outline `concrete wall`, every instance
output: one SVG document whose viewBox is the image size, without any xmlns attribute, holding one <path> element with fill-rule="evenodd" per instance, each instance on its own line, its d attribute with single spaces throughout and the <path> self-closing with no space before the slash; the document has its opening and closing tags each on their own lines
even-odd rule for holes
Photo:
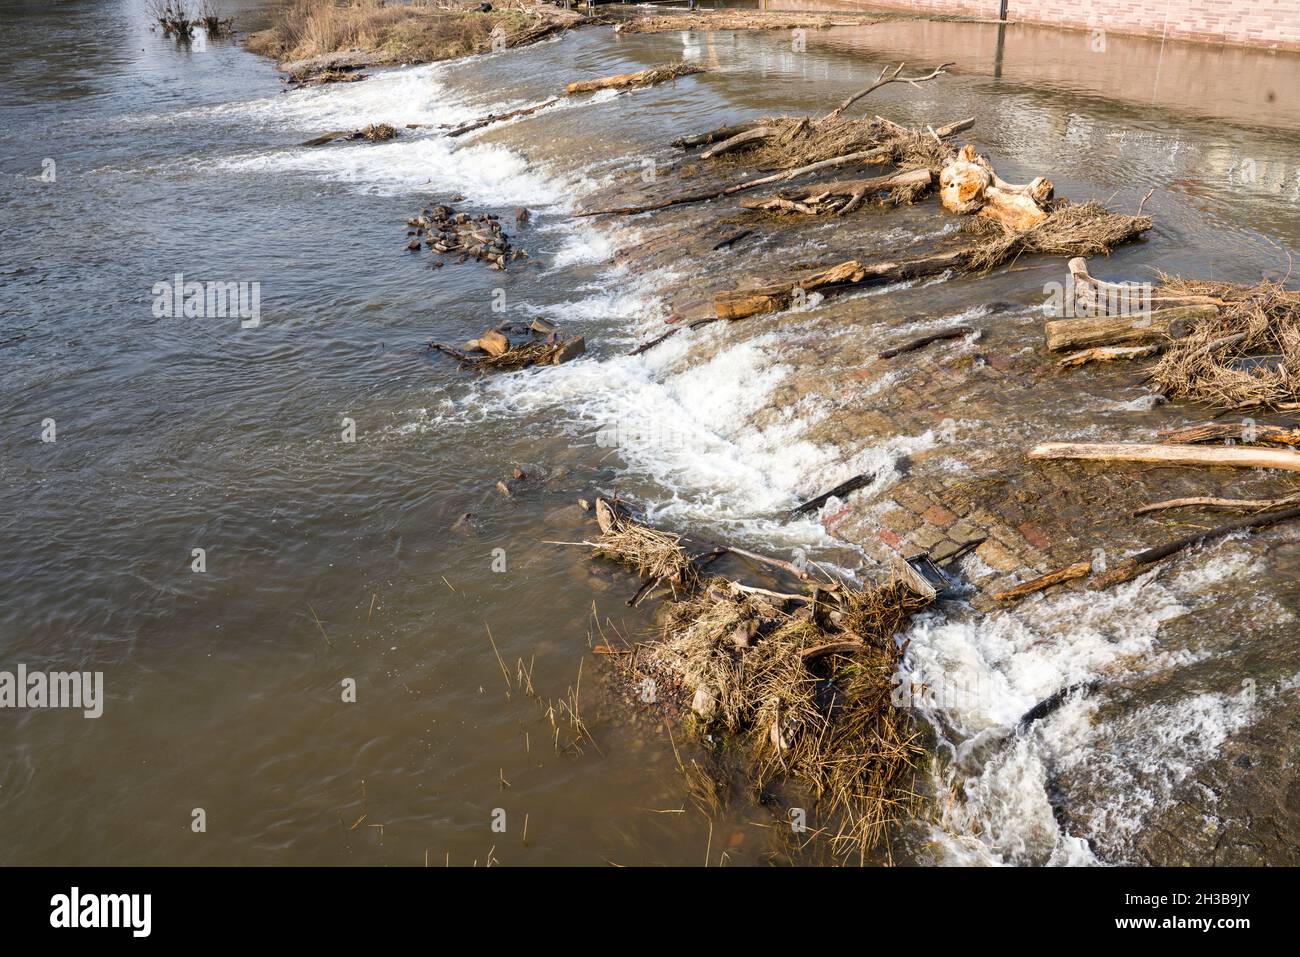
<svg viewBox="0 0 1300 957">
<path fill-rule="evenodd" d="M 1300 0 L 1007 0 L 1007 20 L 1023 23 L 1037 23 L 1083 29 L 1099 29 L 1120 34 L 1133 34 L 1180 39 L 1300 50 Z M 769 8 L 869 9 L 873 7 L 994 19 L 998 18 L 1001 0 L 823 0 L 819 3 L 769 1 Z"/>
</svg>

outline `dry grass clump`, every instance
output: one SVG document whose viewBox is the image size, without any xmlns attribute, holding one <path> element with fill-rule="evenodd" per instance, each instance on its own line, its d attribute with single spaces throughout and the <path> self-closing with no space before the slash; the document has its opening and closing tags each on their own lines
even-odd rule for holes
<svg viewBox="0 0 1300 957">
<path fill-rule="evenodd" d="M 1095 200 L 1077 204 L 1062 200 L 1053 204 L 1046 220 L 1026 230 L 1008 233 L 997 224 L 978 217 L 969 220 L 969 229 L 985 237 L 965 266 L 974 272 L 985 272 L 1025 254 L 1039 254 L 1068 257 L 1086 257 L 1105 254 L 1153 227 L 1151 217 L 1112 213 Z"/>
<path fill-rule="evenodd" d="M 915 805 L 912 776 L 924 751 L 907 716 L 893 702 L 894 679 L 902 652 L 894 636 L 907 619 L 930 602 L 899 581 L 859 590 L 842 587 L 817 591 L 815 601 L 788 615 L 767 595 L 731 592 L 725 582 L 712 581 L 687 600 L 669 606 L 661 639 L 642 652 L 647 668 L 674 677 L 688 695 L 702 727 L 722 731 L 744 742 L 751 774 L 758 788 L 779 777 L 802 782 L 838 826 L 831 839 L 837 855 L 864 857 L 880 841 L 887 825 L 904 817 Z"/>
<path fill-rule="evenodd" d="M 602 531 L 595 544 L 595 555 L 616 561 L 635 570 L 643 577 L 654 583 L 668 583 L 676 592 L 680 589 L 689 592 L 699 583 L 698 573 L 682 546 L 680 537 L 645 526 L 619 515 L 617 511 L 602 500 L 597 500 L 597 515 Z"/>
<path fill-rule="evenodd" d="M 892 698 L 897 661 L 885 648 L 875 654 L 838 658 L 828 683 L 830 700 L 802 736 L 796 739 L 788 755 L 774 755 L 768 766 L 776 774 L 788 767 L 797 777 L 809 783 L 838 823 L 831 844 L 842 857 L 856 856 L 864 864 L 867 852 L 878 845 L 888 824 L 913 816 L 919 797 L 912 787 L 917 766 L 925 752 L 907 715 L 893 704 Z"/>
<path fill-rule="evenodd" d="M 441 60 L 489 50 L 493 30 L 500 26 L 509 36 L 535 22 L 533 17 L 519 11 L 495 11 L 486 14 L 467 10 L 387 3 L 383 0 L 297 0 L 278 14 L 271 27 L 250 36 L 249 49 L 285 62 L 349 51 L 366 51 L 388 62 Z"/>
<path fill-rule="evenodd" d="M 918 594 L 900 581 L 892 581 L 887 584 L 859 591 L 851 590 L 845 591 L 841 600 L 841 624 L 844 630 L 868 641 L 879 643 L 896 634 L 913 614 L 927 606 L 932 599 Z"/>
<path fill-rule="evenodd" d="M 1149 375 L 1169 395 L 1181 396 L 1224 409 L 1283 406 L 1300 400 L 1300 292 L 1287 290 L 1277 283 L 1265 282 L 1250 287 L 1220 282 L 1184 279 L 1161 274 L 1160 297 L 1202 297 L 1219 301 L 1223 304 L 1215 318 L 1200 321 L 1187 337 L 1171 341 Z"/>
<path fill-rule="evenodd" d="M 825 159 L 873 148 L 881 144 L 887 134 L 881 125 L 869 120 L 845 120 L 832 123 L 825 127 L 817 127 L 810 117 L 776 117 L 761 120 L 755 125 L 775 130 L 774 134 L 745 147 L 738 147 L 720 155 L 714 160 L 774 169 L 792 169 Z"/>
</svg>

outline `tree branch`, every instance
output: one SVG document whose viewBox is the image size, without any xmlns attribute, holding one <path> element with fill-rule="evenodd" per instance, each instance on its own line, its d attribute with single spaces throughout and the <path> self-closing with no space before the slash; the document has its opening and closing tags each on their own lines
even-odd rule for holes
<svg viewBox="0 0 1300 957">
<path fill-rule="evenodd" d="M 889 83 L 902 82 L 915 86 L 922 82 L 934 79 L 945 73 L 947 68 L 955 63 L 944 63 L 934 69 L 930 74 L 916 77 L 904 77 L 900 74 L 906 63 L 900 63 L 891 74 L 888 67 L 884 68 L 876 82 L 870 86 L 850 96 L 836 109 L 816 122 L 819 126 L 839 117 L 842 113 L 859 100 Z"/>
</svg>

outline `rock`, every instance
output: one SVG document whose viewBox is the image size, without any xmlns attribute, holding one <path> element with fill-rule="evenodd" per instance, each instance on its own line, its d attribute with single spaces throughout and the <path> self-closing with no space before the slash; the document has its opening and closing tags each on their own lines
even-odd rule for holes
<svg viewBox="0 0 1300 957">
<path fill-rule="evenodd" d="M 513 468 L 512 473 L 513 478 L 517 480 L 524 480 L 527 478 L 527 474 L 524 470 L 517 466 Z"/>
<path fill-rule="evenodd" d="M 555 332 L 557 327 L 552 323 L 541 317 L 534 318 L 529 326 L 531 330 L 540 334 L 545 335 Z"/>
<path fill-rule="evenodd" d="M 473 513 L 468 512 L 463 514 L 455 521 L 451 527 L 453 531 L 459 534 L 473 534 L 475 530 L 472 523 Z"/>
<path fill-rule="evenodd" d="M 421 244 L 418 239 L 414 239 L 407 243 L 407 249 L 410 251 L 417 251 L 421 248 Z"/>
<path fill-rule="evenodd" d="M 758 620 L 751 619 L 738 625 L 731 634 L 730 639 L 734 647 L 741 649 L 752 647 L 758 630 Z"/>
<path fill-rule="evenodd" d="M 552 509 L 545 514 L 543 520 L 546 525 L 550 527 L 565 529 L 578 529 L 586 522 L 586 513 L 575 504 L 569 504 Z"/>
<path fill-rule="evenodd" d="M 717 710 L 717 701 L 712 691 L 706 686 L 700 686 L 695 692 L 692 702 L 692 709 L 697 716 L 703 719 L 711 718 Z"/>
<path fill-rule="evenodd" d="M 772 723 L 769 734 L 770 741 L 775 748 L 779 751 L 787 750 L 791 746 L 792 740 L 789 730 L 783 727 L 783 723 L 779 718 Z"/>
<path fill-rule="evenodd" d="M 515 212 L 515 216 L 517 224 L 522 225 L 527 224 L 530 220 L 530 214 L 529 210 L 523 207 L 518 207 Z"/>
<path fill-rule="evenodd" d="M 510 348 L 510 343 L 507 337 L 495 330 L 489 330 L 481 335 L 477 341 L 478 349 L 494 357 L 504 355 Z"/>
<path fill-rule="evenodd" d="M 571 360 L 585 353 L 585 340 L 581 335 L 561 343 L 552 360 L 553 364 L 561 364 Z"/>
<path fill-rule="evenodd" d="M 337 139 L 343 138 L 348 135 L 348 131 L 331 131 L 303 142 L 301 145 L 310 147 L 315 146 L 324 145 Z M 408 225 L 414 225 L 414 223 L 408 223 Z"/>
<path fill-rule="evenodd" d="M 504 496 L 508 498 L 512 497 L 512 491 L 505 481 L 503 480 L 496 483 L 496 490 Z"/>
<path fill-rule="evenodd" d="M 595 507 L 597 520 L 602 532 L 607 533 L 614 529 L 617 524 L 617 519 L 613 510 L 603 499 L 597 497 Z"/>
</svg>

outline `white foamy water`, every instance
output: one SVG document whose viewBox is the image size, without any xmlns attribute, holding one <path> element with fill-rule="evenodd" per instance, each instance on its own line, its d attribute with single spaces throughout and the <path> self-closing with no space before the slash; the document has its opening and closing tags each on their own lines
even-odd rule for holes
<svg viewBox="0 0 1300 957">
<path fill-rule="evenodd" d="M 1252 720 L 1253 706 L 1244 696 L 1206 694 L 1132 711 L 1117 721 L 1098 721 L 1097 710 L 1106 695 L 1106 683 L 1192 664 L 1202 653 L 1180 646 L 1164 648 L 1159 638 L 1162 626 L 1201 605 L 1214 602 L 1217 583 L 1259 570 L 1237 540 L 1227 540 L 1199 555 L 1188 569 L 1156 579 L 1149 575 L 1106 591 L 1048 594 L 984 616 L 927 617 L 911 627 L 904 679 L 933 689 L 922 711 L 939 730 L 946 759 L 934 782 L 939 796 L 958 789 L 965 799 L 940 800 L 932 852 L 941 863 L 1010 864 L 1120 863 L 1149 816 L 1167 806 L 1175 787 L 1215 754 L 1220 743 Z M 1014 729 L 1021 716 L 1056 691 L 1087 681 L 1102 682 L 1096 693 L 1077 696 L 1020 735 Z M 1060 828 L 1052 811 L 1052 790 L 1063 783 L 1067 790 L 1071 829 Z"/>
<path fill-rule="evenodd" d="M 788 383 L 795 370 L 781 359 L 789 329 L 737 341 L 720 324 L 682 332 L 641 356 L 625 355 L 629 343 L 614 346 L 619 353 L 485 381 L 475 401 L 487 409 L 519 414 L 544 411 L 556 414 L 571 430 L 615 454 L 629 475 L 657 486 L 663 492 L 648 505 L 650 519 L 667 527 L 712 529 L 732 540 L 761 544 L 780 551 L 839 546 L 815 517 L 792 522 L 784 516 L 792 506 L 861 472 L 875 472 L 877 490 L 894 480 L 894 462 L 901 456 L 928 448 L 935 442 L 932 434 L 866 445 L 856 451 L 810 440 L 807 432 L 833 410 L 817 396 L 810 396 L 772 412 L 777 390 Z M 602 278 L 615 288 L 547 310 L 571 326 L 587 323 L 633 329 L 638 337 L 662 332 L 663 308 L 653 291 L 673 284 L 679 277 L 663 274 L 632 277 L 617 267 Z"/>
<path fill-rule="evenodd" d="M 474 203 L 502 206 L 519 204 L 534 207 L 554 206 L 564 200 L 567 191 L 542 166 L 530 162 L 511 150 L 496 145 L 480 145 L 454 150 L 446 139 L 432 134 L 381 143 L 361 142 L 273 151 L 219 162 L 216 169 L 228 173 L 310 173 L 325 181 L 346 183 L 363 192 L 392 195 L 432 189 L 460 192 Z"/>
<path fill-rule="evenodd" d="M 495 206 L 524 205 L 537 209 L 566 204 L 574 189 L 545 166 L 503 146 L 445 138 L 437 128 L 525 105 L 522 101 L 470 105 L 464 95 L 442 77 L 447 67 L 434 65 L 382 71 L 361 82 L 327 85 L 245 103 L 195 111 L 215 120 L 228 117 L 273 130 L 292 130 L 306 138 L 332 131 L 357 129 L 372 123 L 388 123 L 399 129 L 398 139 L 377 143 L 359 141 L 312 147 L 295 146 L 279 147 L 200 164 L 217 173 L 242 175 L 310 174 L 324 181 L 345 183 L 363 192 L 390 195 L 433 189 L 463 193 L 472 202 Z"/>
<path fill-rule="evenodd" d="M 434 64 L 414 67 L 371 71 L 366 79 L 356 82 L 318 85 L 249 101 L 205 106 L 173 114 L 148 116 L 141 119 L 155 121 L 162 119 L 186 123 L 198 120 L 220 121 L 233 120 L 265 130 L 293 130 L 309 136 L 337 129 L 351 129 L 382 121 L 395 126 L 457 124 L 494 111 L 495 107 L 472 106 L 464 95 L 445 80 L 448 64 Z"/>
</svg>

